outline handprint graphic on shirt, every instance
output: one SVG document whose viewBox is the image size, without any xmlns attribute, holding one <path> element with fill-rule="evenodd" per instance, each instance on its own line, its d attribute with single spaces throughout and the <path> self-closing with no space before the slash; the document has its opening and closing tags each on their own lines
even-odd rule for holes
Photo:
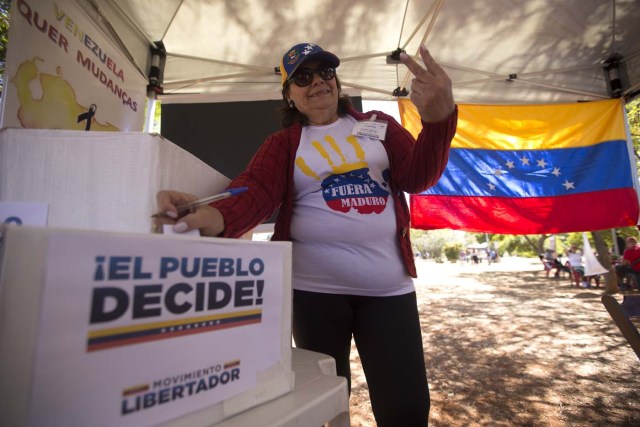
<svg viewBox="0 0 640 427">
<path fill-rule="evenodd" d="M 369 175 L 369 166 L 365 159 L 365 154 L 356 137 L 352 135 L 347 137 L 346 141 L 353 147 L 356 160 L 349 162 L 338 145 L 332 137 L 327 135 L 323 138 L 332 150 L 334 158 L 339 157 L 341 163 L 335 163 L 324 145 L 318 141 L 312 141 L 311 145 L 329 165 L 332 174 L 323 178 L 317 175 L 308 165 L 303 157 L 297 157 L 295 161 L 296 166 L 306 175 L 321 182 L 322 193 L 325 201 L 332 210 L 347 213 L 352 209 L 361 214 L 382 213 L 386 207 L 389 192 L 383 188 L 388 186 L 386 182 L 378 183 Z M 388 177 L 387 169 L 382 176 Z"/>
</svg>

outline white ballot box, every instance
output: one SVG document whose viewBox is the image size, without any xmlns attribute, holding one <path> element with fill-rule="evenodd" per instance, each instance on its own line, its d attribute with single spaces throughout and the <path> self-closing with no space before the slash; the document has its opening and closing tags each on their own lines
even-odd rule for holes
<svg viewBox="0 0 640 427">
<path fill-rule="evenodd" d="M 139 426 L 162 425 L 182 417 L 184 426 L 212 425 L 248 409 L 288 393 L 295 385 L 291 365 L 291 245 L 287 242 L 255 242 L 225 239 L 12 226 L 1 227 L 0 285 L 0 411 L 3 426 Z"/>
<path fill-rule="evenodd" d="M 43 129 L 2 129 L 0 133 L 0 201 L 15 202 L 36 202 L 48 204 L 48 226 L 113 231 L 149 232 L 151 225 L 150 215 L 155 211 L 157 190 L 170 189 L 192 193 L 199 197 L 215 194 L 226 188 L 229 179 L 186 151 L 160 136 L 143 133 L 89 132 Z"/>
</svg>

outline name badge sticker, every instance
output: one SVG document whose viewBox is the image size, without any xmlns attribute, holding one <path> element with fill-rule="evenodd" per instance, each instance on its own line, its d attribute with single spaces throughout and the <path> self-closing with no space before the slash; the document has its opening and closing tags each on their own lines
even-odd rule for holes
<svg viewBox="0 0 640 427">
<path fill-rule="evenodd" d="M 352 134 L 361 137 L 366 137 L 384 141 L 386 134 L 388 123 L 385 121 L 376 120 L 376 115 L 374 114 L 370 120 L 362 121 L 357 122 L 353 127 Z"/>
</svg>

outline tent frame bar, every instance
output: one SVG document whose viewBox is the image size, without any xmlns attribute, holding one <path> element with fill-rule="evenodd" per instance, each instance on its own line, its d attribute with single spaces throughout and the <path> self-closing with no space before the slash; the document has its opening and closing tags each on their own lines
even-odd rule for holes
<svg viewBox="0 0 640 427">
<path fill-rule="evenodd" d="M 232 78 L 238 77 L 251 76 L 259 76 L 270 75 L 272 74 L 267 74 L 261 71 L 248 71 L 246 72 L 242 72 L 216 76 L 194 79 L 184 80 L 180 81 L 166 82 L 164 84 L 165 89 L 169 89 L 173 88 L 177 86 L 185 87 L 197 84 L 210 82 Z"/>
<path fill-rule="evenodd" d="M 391 96 L 393 96 L 393 95 L 392 91 L 375 88 L 363 85 L 341 81 L 342 86 L 355 88 L 357 89 L 366 90 Z"/>
<path fill-rule="evenodd" d="M 379 57 L 385 57 L 390 54 L 388 53 L 390 52 L 380 52 L 382 53 L 377 53 L 362 55 L 350 57 L 342 58 L 340 59 L 341 63 L 368 59 Z"/>
<path fill-rule="evenodd" d="M 180 3 L 176 9 L 170 20 L 168 25 L 166 27 L 160 40 L 164 40 L 172 24 L 176 17 L 184 2 L 184 0 L 180 0 Z"/>
<path fill-rule="evenodd" d="M 435 4 L 435 8 L 428 25 L 424 35 L 413 57 L 417 60 L 420 54 L 420 47 L 425 44 L 432 30 L 436 20 L 443 5 L 446 0 L 436 0 Z M 408 82 L 411 75 L 411 72 L 407 70 L 401 84 L 399 86 L 401 90 L 405 88 Z"/>
<path fill-rule="evenodd" d="M 437 1 L 433 1 L 431 5 L 420 21 L 416 26 L 412 33 L 409 36 L 403 45 L 401 46 L 402 50 L 405 50 L 410 42 L 427 20 L 432 13 L 435 7 Z"/>
<path fill-rule="evenodd" d="M 183 54 L 173 53 L 167 53 L 167 58 L 172 57 L 192 60 L 217 64 L 228 65 L 246 69 L 248 70 L 266 72 L 272 73 L 274 72 L 273 68 L 267 67 L 263 67 L 240 63 L 215 59 Z"/>
<path fill-rule="evenodd" d="M 546 88 L 575 94 L 593 97 L 603 99 L 610 99 L 609 96 L 594 93 L 576 89 L 568 88 L 550 84 L 524 79 L 518 78 L 512 81 L 517 82 L 521 82 L 527 84 Z"/>
</svg>

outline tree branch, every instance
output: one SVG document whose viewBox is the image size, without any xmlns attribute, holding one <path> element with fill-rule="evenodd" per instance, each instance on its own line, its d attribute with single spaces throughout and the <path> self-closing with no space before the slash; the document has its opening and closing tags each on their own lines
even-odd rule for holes
<svg viewBox="0 0 640 427">
<path fill-rule="evenodd" d="M 523 235 L 523 236 L 527 242 L 531 245 L 535 252 L 538 252 L 538 247 L 533 242 L 527 235 Z"/>
</svg>

